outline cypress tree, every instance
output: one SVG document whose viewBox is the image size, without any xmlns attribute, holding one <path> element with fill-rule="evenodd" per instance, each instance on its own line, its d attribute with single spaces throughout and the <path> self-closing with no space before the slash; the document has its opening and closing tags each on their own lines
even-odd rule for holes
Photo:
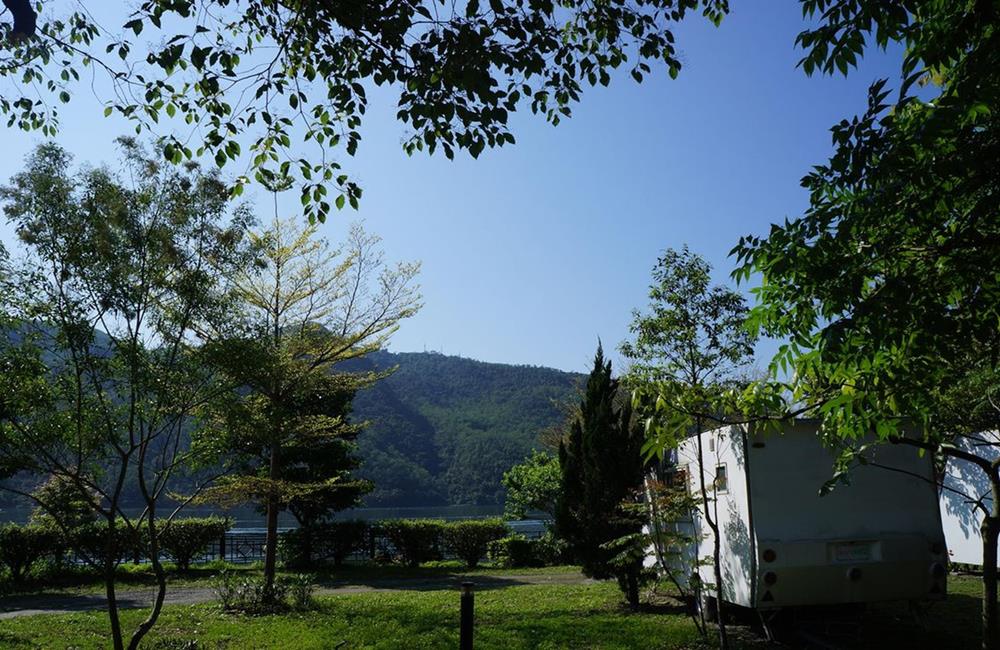
<svg viewBox="0 0 1000 650">
<path fill-rule="evenodd" d="M 641 531 L 641 521 L 621 508 L 623 503 L 634 499 L 643 482 L 643 462 L 641 452 L 644 439 L 642 428 L 633 420 L 631 402 L 612 376 L 610 360 L 605 361 L 602 348 L 599 344 L 580 409 L 566 439 L 560 442 L 559 454 L 562 471 L 562 496 L 558 504 L 555 523 L 557 533 L 565 540 L 587 576 L 599 579 L 616 578 L 632 609 L 638 609 L 641 559 L 624 567 L 611 564 L 615 552 L 604 547 L 607 543 Z"/>
</svg>

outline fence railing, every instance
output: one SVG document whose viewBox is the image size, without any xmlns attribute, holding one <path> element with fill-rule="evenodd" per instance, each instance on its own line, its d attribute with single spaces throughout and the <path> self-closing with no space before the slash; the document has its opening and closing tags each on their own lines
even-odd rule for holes
<svg viewBox="0 0 1000 650">
<path fill-rule="evenodd" d="M 216 544 L 209 547 L 196 561 L 204 562 L 222 560 L 236 564 L 249 563 L 264 560 L 266 533 L 259 529 L 249 530 L 233 529 L 225 533 Z M 378 531 L 377 527 L 372 527 L 366 535 L 366 540 L 345 559 L 352 561 L 370 561 L 379 557 L 395 555 L 396 551 L 389 539 Z M 533 526 L 512 525 L 512 531 L 529 539 L 537 539 L 544 535 L 546 527 L 542 524 Z M 316 546 L 321 547 L 326 539 L 316 538 Z M 454 559 L 454 555 L 444 552 L 444 559 Z"/>
</svg>

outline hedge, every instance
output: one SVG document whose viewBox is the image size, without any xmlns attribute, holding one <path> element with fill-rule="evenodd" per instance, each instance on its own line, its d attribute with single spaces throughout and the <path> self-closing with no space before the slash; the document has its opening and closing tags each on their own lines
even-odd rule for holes
<svg viewBox="0 0 1000 650">
<path fill-rule="evenodd" d="M 313 562 L 332 560 L 335 566 L 341 566 L 350 555 L 364 548 L 369 540 L 371 528 L 367 522 L 360 520 L 347 520 L 306 526 L 283 533 L 279 542 L 279 549 L 284 563 L 290 567 L 310 566 Z"/>
<path fill-rule="evenodd" d="M 446 525 L 443 520 L 421 519 L 398 519 L 379 522 L 378 529 L 394 547 L 401 562 L 409 566 L 415 567 L 422 563 L 442 559 L 442 542 L 443 532 Z"/>
<path fill-rule="evenodd" d="M 489 544 L 507 535 L 509 531 L 505 523 L 499 519 L 457 521 L 449 523 L 444 527 L 444 542 L 447 549 L 460 559 L 464 561 L 469 568 L 475 568 L 481 559 L 486 556 Z"/>
<path fill-rule="evenodd" d="M 488 555 L 490 560 L 501 566 L 509 568 L 534 567 L 551 566 L 565 563 L 568 559 L 566 542 L 555 537 L 550 532 L 537 539 L 529 540 L 521 534 L 513 534 L 492 542 L 488 546 Z"/>
<path fill-rule="evenodd" d="M 8 569 L 12 581 L 16 584 L 21 584 L 34 565 L 49 556 L 53 555 L 58 546 L 58 533 L 46 527 L 35 525 L 20 526 L 13 524 L 0 525 L 0 563 Z"/>
<path fill-rule="evenodd" d="M 213 516 L 214 517 L 176 519 L 169 522 L 159 522 L 159 541 L 161 549 L 174 560 L 181 571 L 187 571 L 192 560 L 203 552 L 210 545 L 218 543 L 220 539 L 231 526 L 231 521 L 225 518 Z"/>
</svg>

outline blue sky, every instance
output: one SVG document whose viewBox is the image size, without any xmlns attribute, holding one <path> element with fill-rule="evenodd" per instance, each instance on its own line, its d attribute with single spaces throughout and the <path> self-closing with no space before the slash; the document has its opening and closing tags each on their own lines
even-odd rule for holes
<svg viewBox="0 0 1000 650">
<path fill-rule="evenodd" d="M 404 324 L 390 346 L 395 351 L 433 350 L 490 361 L 543 365 L 582 372 L 588 368 L 599 336 L 610 350 L 626 337 L 632 309 L 645 305 L 650 270 L 661 250 L 686 244 L 713 263 L 718 281 L 728 283 L 733 261 L 726 256 L 741 235 L 766 233 L 770 223 L 801 214 L 808 200 L 798 180 L 831 152 L 829 126 L 864 109 L 867 85 L 879 77 L 897 78 L 900 50 L 872 51 L 850 78 L 808 77 L 794 66 L 800 56 L 793 39 L 805 24 L 795 0 L 742 1 L 718 29 L 694 17 L 675 30 L 685 67 L 675 81 L 662 72 L 638 86 L 624 73 L 607 88 L 589 89 L 572 117 L 554 128 L 529 113 L 513 116 L 517 145 L 483 153 L 477 161 L 460 154 L 457 160 L 402 153 L 403 127 L 394 120 L 394 95 L 383 91 L 373 93 L 359 154 L 343 163 L 365 189 L 360 211 L 343 210 L 322 227 L 325 235 L 336 241 L 354 219 L 364 218 L 368 229 L 381 235 L 391 258 L 422 261 L 423 312 Z M 115 118 L 103 118 L 98 100 L 81 91 L 65 112 L 59 141 L 81 161 L 114 161 L 112 139 L 130 128 Z M 5 155 L 0 161 L 0 179 L 9 178 L 41 135 L 3 131 Z M 252 192 L 265 216 L 270 214 L 270 197 Z M 759 364 L 765 365 L 774 345 L 764 342 L 758 351 Z M 297 198 L 291 192 L 282 205 L 294 212 Z M 12 231 L 3 223 L 0 235 L 9 245 Z"/>
</svg>

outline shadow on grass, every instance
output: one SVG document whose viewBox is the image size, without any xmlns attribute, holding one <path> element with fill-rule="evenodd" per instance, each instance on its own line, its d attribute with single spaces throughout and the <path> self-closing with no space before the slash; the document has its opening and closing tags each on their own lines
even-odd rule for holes
<svg viewBox="0 0 1000 650">
<path fill-rule="evenodd" d="M 439 568 L 381 568 L 373 570 L 371 567 L 353 568 L 316 574 L 315 579 L 317 586 L 329 589 L 341 589 L 349 587 L 361 587 L 375 589 L 388 589 L 404 591 L 435 591 L 445 589 L 457 589 L 465 582 L 472 582 L 476 591 L 494 590 L 532 583 L 514 576 L 490 575 L 463 572 L 459 570 Z"/>
</svg>

